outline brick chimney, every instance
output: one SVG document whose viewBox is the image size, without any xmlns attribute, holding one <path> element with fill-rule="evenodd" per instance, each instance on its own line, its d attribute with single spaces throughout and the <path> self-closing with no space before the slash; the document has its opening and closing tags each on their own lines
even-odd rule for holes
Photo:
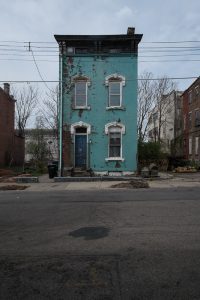
<svg viewBox="0 0 200 300">
<path fill-rule="evenodd" d="M 9 95 L 10 93 L 10 84 L 8 83 L 4 83 L 4 89 L 5 93 Z"/>
<path fill-rule="evenodd" d="M 135 28 L 133 27 L 128 27 L 127 31 L 127 35 L 134 35 L 135 33 Z"/>
</svg>

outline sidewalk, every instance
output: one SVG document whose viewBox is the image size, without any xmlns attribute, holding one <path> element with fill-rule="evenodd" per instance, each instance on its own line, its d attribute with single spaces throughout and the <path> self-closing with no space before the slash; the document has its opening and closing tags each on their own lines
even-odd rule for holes
<svg viewBox="0 0 200 300">
<path fill-rule="evenodd" d="M 39 177 L 39 183 L 29 183 L 25 184 L 19 183 L 19 184 L 8 182 L 0 183 L 0 188 L 1 186 L 16 185 L 21 185 L 29 187 L 25 191 L 43 192 L 41 191 L 51 191 L 84 190 L 101 190 L 110 189 L 112 185 L 115 185 L 122 182 L 119 177 L 119 181 L 107 181 L 85 182 L 54 182 L 54 180 L 48 178 L 48 175 L 44 175 Z M 199 173 L 194 176 L 182 176 L 184 175 L 173 176 L 163 173 L 161 178 L 154 179 L 148 180 L 150 188 L 161 188 L 196 187 L 200 187 L 200 175 Z"/>
</svg>

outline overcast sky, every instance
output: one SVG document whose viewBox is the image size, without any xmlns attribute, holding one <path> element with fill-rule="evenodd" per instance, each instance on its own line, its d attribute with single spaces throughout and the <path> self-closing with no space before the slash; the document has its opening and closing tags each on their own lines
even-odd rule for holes
<svg viewBox="0 0 200 300">
<path fill-rule="evenodd" d="M 24 42 L 54 42 L 54 34 L 121 34 L 126 33 L 128 26 L 135 27 L 137 33 L 143 33 L 143 39 L 140 46 L 139 73 L 145 70 L 153 73 L 155 77 L 165 75 L 171 77 L 182 77 L 199 76 L 200 64 L 200 43 L 167 44 L 147 44 L 143 42 L 162 41 L 200 41 L 200 0 L 170 0 L 166 1 L 156 0 L 60 0 L 10 0 L 8 1 L 0 0 L 1 7 L 0 18 L 0 81 L 19 80 L 40 80 L 39 75 L 30 53 L 23 43 L 11 43 L 11 41 Z M 37 52 L 40 48 L 32 48 L 40 71 L 45 80 L 58 80 L 58 60 L 56 48 L 48 48 L 53 52 Z M 153 52 L 148 49 L 142 48 L 150 46 L 170 46 L 199 47 L 191 50 L 185 47 L 186 51 L 180 52 L 180 48 L 174 49 L 170 49 L 166 52 Z M 179 85 L 179 89 L 185 89 L 194 80 L 178 80 Z M 32 44 L 30 45 L 45 46 L 56 46 L 56 44 Z M 168 54 L 177 56 L 147 57 L 142 56 L 168 55 Z M 141 62 L 155 60 L 160 62 Z M 181 61 L 167 61 L 165 60 L 183 60 Z M 44 85 L 40 84 L 41 88 L 45 89 Z M 49 62 L 40 61 L 45 59 Z M 48 54 L 53 56 L 43 56 Z M 177 52 L 170 51 L 175 49 Z"/>
</svg>

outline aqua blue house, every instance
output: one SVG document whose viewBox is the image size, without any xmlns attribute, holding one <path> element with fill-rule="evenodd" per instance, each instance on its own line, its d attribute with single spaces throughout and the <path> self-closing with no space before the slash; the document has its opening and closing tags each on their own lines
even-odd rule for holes
<svg viewBox="0 0 200 300">
<path fill-rule="evenodd" d="M 60 79 L 59 127 L 60 145 L 60 168 L 64 171 L 71 167 L 76 168 L 91 169 L 98 174 L 106 174 L 115 172 L 124 174 L 133 173 L 136 169 L 137 143 L 137 62 L 138 45 L 142 38 L 142 34 L 135 34 L 134 28 L 128 28 L 127 34 L 121 35 L 97 35 L 93 36 L 77 35 L 54 35 L 59 45 Z"/>
</svg>

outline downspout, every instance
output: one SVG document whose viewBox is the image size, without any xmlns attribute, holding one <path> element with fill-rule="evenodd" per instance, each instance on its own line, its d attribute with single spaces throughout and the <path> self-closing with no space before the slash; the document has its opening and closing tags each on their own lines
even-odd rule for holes
<svg viewBox="0 0 200 300">
<path fill-rule="evenodd" d="M 59 176 L 62 177 L 62 156 L 62 149 L 63 131 L 62 132 L 63 125 L 63 77 L 62 79 L 63 71 L 63 61 L 62 50 L 62 46 L 60 46 L 59 57 Z"/>
</svg>

